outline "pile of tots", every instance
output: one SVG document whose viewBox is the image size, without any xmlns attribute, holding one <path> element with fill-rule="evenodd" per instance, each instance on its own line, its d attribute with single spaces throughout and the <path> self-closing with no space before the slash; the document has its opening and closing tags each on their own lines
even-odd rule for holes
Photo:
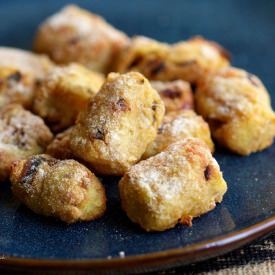
<svg viewBox="0 0 275 275">
<path fill-rule="evenodd" d="M 231 67 L 228 52 L 215 43 L 198 36 L 175 44 L 167 44 L 141 36 L 130 37 L 113 27 L 100 17 L 75 6 L 68 6 L 41 23 L 34 40 L 34 53 L 0 46 L 0 181 L 10 180 L 13 194 L 23 203 L 38 214 L 55 217 L 67 223 L 92 220 L 102 216 L 106 209 L 106 199 L 105 188 L 96 176 L 107 175 L 120 176 L 119 187 L 121 206 L 131 221 L 148 231 L 164 231 L 180 223 L 192 226 L 192 219 L 212 210 L 222 199 L 228 188 L 218 164 L 213 157 L 214 147 L 213 138 L 218 145 L 242 156 L 265 149 L 272 144 L 275 133 L 275 117 L 267 90 L 257 77 L 241 69 Z"/>
</svg>

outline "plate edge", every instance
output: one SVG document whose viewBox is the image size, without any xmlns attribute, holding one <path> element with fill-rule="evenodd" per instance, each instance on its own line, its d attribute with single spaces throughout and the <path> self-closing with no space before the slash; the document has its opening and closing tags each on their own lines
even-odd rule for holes
<svg viewBox="0 0 275 275">
<path fill-rule="evenodd" d="M 89 260 L 56 260 L 25 258 L 14 257 L 2 255 L 0 254 L 0 268 L 9 268 L 16 269 L 25 268 L 55 270 L 109 270 L 127 270 L 136 268 L 141 269 L 151 268 L 155 267 L 168 266 L 173 264 L 182 265 L 196 262 L 226 253 L 243 245 L 253 240 L 272 232 L 275 228 L 275 214 L 273 216 L 253 225 L 229 234 L 209 240 L 186 246 L 180 248 L 157 252 L 153 253 L 143 254 L 136 256 L 130 256 L 123 258 Z"/>
</svg>

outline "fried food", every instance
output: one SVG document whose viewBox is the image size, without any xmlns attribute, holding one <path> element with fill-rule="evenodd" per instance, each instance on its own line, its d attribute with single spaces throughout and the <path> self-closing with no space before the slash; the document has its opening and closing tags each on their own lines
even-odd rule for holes
<svg viewBox="0 0 275 275">
<path fill-rule="evenodd" d="M 85 10 L 81 9 L 73 5 L 64 7 L 61 11 L 47 19 L 39 28 L 35 38 L 34 47 L 37 52 L 48 54 L 56 63 L 65 64 L 72 62 L 82 63 L 91 69 L 101 72 L 108 72 L 113 61 L 118 53 L 128 42 L 127 36 L 123 33 L 117 30 L 110 25 L 102 18 Z"/>
<path fill-rule="evenodd" d="M 40 84 L 37 90 L 34 102 L 33 109 L 35 113 L 42 117 L 55 133 L 68 128 L 74 124 L 78 114 L 80 111 L 86 108 L 90 100 L 99 90 L 104 81 L 103 75 L 91 71 L 80 65 L 72 64 L 65 67 L 56 67 L 52 70 L 49 73 Z"/>
<path fill-rule="evenodd" d="M 31 108 L 37 81 L 45 75 L 48 69 L 52 67 L 52 64 L 46 57 L 38 55 L 25 51 L 17 49 L 10 48 L 0 47 L 0 108 L 7 105 L 12 103 L 16 103 L 21 105 L 28 109 Z"/>
<path fill-rule="evenodd" d="M 155 81 L 151 81 L 151 83 L 152 87 L 158 91 L 160 96 L 164 103 L 166 113 L 177 111 L 184 109 L 192 109 L 194 108 L 193 97 L 192 91 L 189 83 L 181 80 L 178 80 L 169 82 Z"/>
<path fill-rule="evenodd" d="M 26 108 L 31 108 L 33 99 L 34 83 L 33 79 L 27 74 L 23 74 L 18 70 L 13 68 L 3 67 L 0 66 L 0 108 L 1 108 L 11 103 L 16 103 L 20 104 Z"/>
<path fill-rule="evenodd" d="M 210 76 L 200 83 L 196 92 L 196 104 L 197 110 L 209 123 L 213 137 L 223 146 L 241 155 L 248 155 L 253 152 L 263 150 L 272 144 L 275 133 L 275 116 L 270 103 L 270 99 L 267 91 L 260 80 L 255 76 L 243 70 L 230 67 L 221 70 Z"/>
<path fill-rule="evenodd" d="M 13 68 L 31 75 L 36 78 L 40 78 L 44 77 L 45 73 L 47 73 L 50 68 L 52 68 L 53 64 L 46 56 L 42 55 L 34 54 L 34 53 L 19 49 L 6 47 L 0 47 L 0 67 L 4 67 Z"/>
<path fill-rule="evenodd" d="M 192 219 L 201 215 L 215 208 L 216 203 L 222 201 L 223 196 L 227 189 L 227 186 L 220 171 L 218 164 L 212 156 L 208 147 L 198 139 L 188 138 L 179 142 L 171 144 L 165 151 L 139 163 L 131 167 L 129 171 L 125 174 L 119 183 L 120 196 L 123 208 L 126 212 L 131 221 L 138 224 L 147 231 L 163 231 L 173 227 L 178 223 L 191 225 Z"/>
<path fill-rule="evenodd" d="M 28 111 L 24 110 L 20 105 L 9 105 L 0 109 L 0 180 L 5 181 L 9 176 L 11 165 L 14 161 L 25 158 L 32 155 L 43 153 L 53 137 L 52 134 L 41 118 L 34 115 Z"/>
<path fill-rule="evenodd" d="M 36 213 L 47 216 L 54 216 L 67 223 L 73 223 L 79 221 L 87 221 L 95 219 L 103 215 L 106 208 L 106 198 L 104 188 L 100 182 L 93 173 L 89 171 L 86 167 L 74 160 L 66 160 L 60 161 L 47 155 L 36 155 L 24 160 L 20 160 L 13 164 L 10 178 L 12 186 L 12 192 L 19 200 Z"/>
<path fill-rule="evenodd" d="M 195 37 L 190 40 L 171 45 L 140 36 L 136 36 L 121 54 L 117 62 L 117 68 L 118 72 L 135 71 L 141 72 L 146 77 L 151 80 L 171 81 L 179 79 L 187 81 L 196 84 L 199 79 L 212 72 L 229 65 L 228 55 L 224 49 L 214 42 L 205 40 L 201 37 Z"/>
<path fill-rule="evenodd" d="M 213 153 L 214 149 L 214 145 L 212 141 L 211 136 L 210 130 L 208 125 L 201 116 L 197 115 L 194 111 L 190 110 L 183 110 L 185 111 L 172 112 L 166 115 L 161 126 L 159 127 L 157 136 L 155 140 L 148 146 L 143 156 L 144 159 L 155 155 L 163 151 L 170 145 L 185 138 L 192 137 L 197 138 L 204 142 L 209 148 Z"/>
<path fill-rule="evenodd" d="M 138 73 L 134 72 L 120 75 L 115 73 L 109 74 L 101 89 L 91 101 L 87 109 L 80 113 L 76 125 L 72 131 L 70 144 L 74 154 L 89 163 L 95 172 L 111 175 L 122 175 L 134 164 L 139 160 L 145 151 L 147 146 L 155 139 L 158 128 L 162 121 L 164 113 L 164 105 L 157 92 L 151 86 L 148 80 Z"/>
<path fill-rule="evenodd" d="M 70 147 L 70 138 L 73 127 L 71 127 L 66 130 L 56 135 L 56 136 L 53 140 L 48 146 L 46 151 L 46 155 L 47 154 L 55 158 L 63 160 L 66 159 L 75 159 L 75 157 Z"/>
</svg>

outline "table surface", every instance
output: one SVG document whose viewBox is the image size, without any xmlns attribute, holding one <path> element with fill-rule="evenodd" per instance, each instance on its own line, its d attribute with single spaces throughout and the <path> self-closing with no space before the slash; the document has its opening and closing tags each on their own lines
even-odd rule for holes
<svg viewBox="0 0 275 275">
<path fill-rule="evenodd" d="M 148 273 L 150 275 L 159 275 L 182 274 L 190 275 L 197 274 L 207 274 L 230 275 L 234 274 L 243 275 L 253 275 L 268 275 L 275 274 L 275 232 L 264 238 L 257 240 L 252 243 L 241 248 L 221 256 L 205 261 L 198 263 L 176 268 L 158 272 Z"/>
</svg>

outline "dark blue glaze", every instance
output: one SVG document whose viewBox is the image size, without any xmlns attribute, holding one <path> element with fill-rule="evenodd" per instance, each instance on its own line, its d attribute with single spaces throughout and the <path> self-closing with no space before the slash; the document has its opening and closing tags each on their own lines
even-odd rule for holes
<svg viewBox="0 0 275 275">
<path fill-rule="evenodd" d="M 213 211 L 195 220 L 192 228 L 181 226 L 163 233 L 145 233 L 130 222 L 120 208 L 117 186 L 117 179 L 107 177 L 103 180 L 108 196 L 108 210 L 105 216 L 93 222 L 73 224 L 69 226 L 54 219 L 36 215 L 13 199 L 7 183 L 0 187 L 0 255 L 36 258 L 61 259 L 84 259 L 118 257 L 120 251 L 124 251 L 126 256 L 161 251 L 203 241 L 248 227 L 275 214 L 275 173 L 274 169 L 275 159 L 275 145 L 268 150 L 246 157 L 240 157 L 218 149 L 216 155 L 228 184 L 228 191 L 222 204 Z M 234 65 L 242 67 L 259 76 L 268 88 L 273 98 L 273 104 L 275 99 L 275 29 L 275 1 L 229 1 L 225 0 L 183 1 L 146 0 L 134 1 L 123 0 L 109 1 L 98 0 L 96 1 L 73 1 L 106 17 L 108 21 L 129 34 L 142 34 L 164 41 L 173 42 L 187 38 L 192 35 L 200 34 L 219 42 L 231 51 Z M 50 1 L 20 0 L 6 1 L 0 0 L 0 45 L 4 45 L 31 49 L 31 42 L 37 24 L 68 1 Z"/>
</svg>

